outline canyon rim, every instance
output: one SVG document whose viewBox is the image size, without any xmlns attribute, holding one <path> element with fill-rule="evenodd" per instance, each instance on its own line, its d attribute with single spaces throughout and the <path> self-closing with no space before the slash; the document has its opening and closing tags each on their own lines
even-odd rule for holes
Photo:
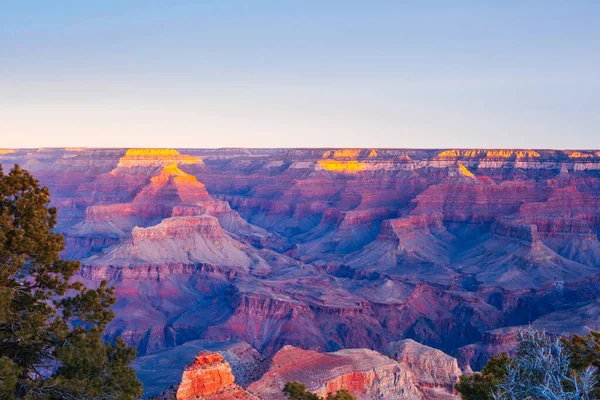
<svg viewBox="0 0 600 400">
<path fill-rule="evenodd" d="M 58 211 L 58 231 L 66 237 L 65 257 L 83 262 L 78 278 L 91 287 L 106 279 L 117 289 L 116 318 L 105 333 L 108 341 L 120 336 L 139 351 L 135 367 L 149 397 L 182 383 L 178 392 L 194 395 L 192 388 L 205 392 L 206 398 L 283 398 L 280 390 L 285 381 L 301 380 L 319 394 L 349 387 L 360 399 L 458 399 L 452 387 L 460 375 L 481 368 L 492 354 L 513 349 L 516 328 L 531 325 L 555 334 L 584 333 L 600 328 L 600 242 L 600 151 L 463 149 L 117 149 L 60 148 L 54 149 L 1 149 L 0 160 L 4 171 L 19 163 L 49 188 Z M 221 383 L 213 387 L 195 385 L 194 374 L 219 377 Z"/>
</svg>

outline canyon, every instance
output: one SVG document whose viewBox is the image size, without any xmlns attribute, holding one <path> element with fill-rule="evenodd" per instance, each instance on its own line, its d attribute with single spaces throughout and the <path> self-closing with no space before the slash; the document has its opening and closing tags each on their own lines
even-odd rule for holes
<svg viewBox="0 0 600 400">
<path fill-rule="evenodd" d="M 105 334 L 108 341 L 120 336 L 139 351 L 135 367 L 149 397 L 177 385 L 182 398 L 205 393 L 204 399 L 233 392 L 237 398 L 279 399 L 286 380 L 300 380 L 320 395 L 346 387 L 361 399 L 456 399 L 452 386 L 460 374 L 480 369 L 492 354 L 513 349 L 516 329 L 529 325 L 557 334 L 584 333 L 600 328 L 600 151 L 569 150 L 427 149 L 56 149 L 0 149 L 0 163 L 5 172 L 18 163 L 50 190 L 58 215 L 57 231 L 65 235 L 65 257 L 82 261 L 78 279 L 93 287 L 105 279 L 114 287 L 119 300 L 114 307 L 116 317 Z M 219 383 L 209 388 L 197 383 L 196 374 Z"/>
<path fill-rule="evenodd" d="M 304 350 L 291 346 L 284 346 L 271 357 L 245 364 L 241 367 L 246 374 L 245 379 L 249 377 L 248 373 L 256 378 L 245 389 L 237 384 L 232 368 L 240 369 L 240 362 L 252 352 L 244 345 L 236 344 L 220 350 L 225 356 L 218 352 L 202 350 L 184 370 L 181 380 L 178 384 L 152 397 L 156 400 L 175 398 L 179 400 L 204 399 L 220 399 L 224 400 L 243 399 L 251 400 L 264 399 L 284 400 L 288 397 L 281 391 L 287 382 L 306 382 L 309 391 L 323 398 L 342 389 L 348 390 L 359 400 L 375 399 L 406 400 L 457 400 L 461 397 L 455 393 L 453 386 L 462 374 L 456 359 L 439 351 L 407 339 L 389 344 L 386 355 L 367 349 L 348 349 L 327 353 Z"/>
</svg>

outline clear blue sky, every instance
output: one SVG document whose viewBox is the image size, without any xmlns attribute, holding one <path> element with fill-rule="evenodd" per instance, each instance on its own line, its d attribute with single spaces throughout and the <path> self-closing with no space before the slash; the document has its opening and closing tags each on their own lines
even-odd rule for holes
<svg viewBox="0 0 600 400">
<path fill-rule="evenodd" d="M 26 0 L 0 1 L 0 147 L 78 146 L 217 147 L 475 147 L 600 148 L 600 0 L 408 1 L 325 0 L 305 1 L 228 1 Z"/>
</svg>

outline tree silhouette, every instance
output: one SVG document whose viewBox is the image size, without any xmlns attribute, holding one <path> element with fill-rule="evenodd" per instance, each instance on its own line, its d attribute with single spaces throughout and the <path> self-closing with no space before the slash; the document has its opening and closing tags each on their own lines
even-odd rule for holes
<svg viewBox="0 0 600 400">
<path fill-rule="evenodd" d="M 80 267 L 79 262 L 61 259 L 60 253 L 64 248 L 64 237 L 53 231 L 56 221 L 57 209 L 50 206 L 50 192 L 27 172 L 16 165 L 6 176 L 0 166 L 0 398 L 69 400 L 88 399 L 132 399 L 142 395 L 142 387 L 130 365 L 137 353 L 118 338 L 115 344 L 104 343 L 102 337 L 105 327 L 114 317 L 111 307 L 115 301 L 114 290 L 103 281 L 98 288 L 90 289 L 72 279 Z"/>
</svg>

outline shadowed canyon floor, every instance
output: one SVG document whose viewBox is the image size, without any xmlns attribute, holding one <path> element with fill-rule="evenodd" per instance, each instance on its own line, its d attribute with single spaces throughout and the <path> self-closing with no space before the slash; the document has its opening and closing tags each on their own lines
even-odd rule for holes
<svg viewBox="0 0 600 400">
<path fill-rule="evenodd" d="M 451 383 L 458 373 L 449 356 L 403 347 L 402 360 L 391 348 L 408 338 L 456 357 L 462 370 L 479 369 L 491 353 L 512 348 L 516 327 L 531 324 L 555 333 L 583 332 L 600 328 L 597 299 L 600 292 L 600 151 L 337 149 L 20 149 L 0 152 L 0 162 L 5 171 L 17 162 L 49 187 L 59 212 L 58 230 L 66 236 L 65 256 L 83 261 L 79 278 L 94 286 L 105 278 L 115 287 L 119 300 L 115 307 L 117 317 L 108 330 L 108 339 L 120 335 L 137 348 L 141 358 L 135 363 L 149 395 L 180 382 L 183 370 L 202 349 L 222 354 L 235 379 L 227 389 L 272 399 L 286 378 L 302 380 L 319 394 L 352 383 L 341 378 L 347 370 L 361 384 L 355 392 L 366 398 L 446 398 L 451 395 Z M 285 365 L 285 358 L 313 360 L 323 357 L 323 365 L 335 365 L 335 374 L 315 366 L 296 373 Z M 451 360 L 423 378 L 424 358 Z M 352 365 L 354 356 L 370 362 L 368 373 Z M 376 373 L 391 379 L 374 382 L 369 373 Z"/>
</svg>

